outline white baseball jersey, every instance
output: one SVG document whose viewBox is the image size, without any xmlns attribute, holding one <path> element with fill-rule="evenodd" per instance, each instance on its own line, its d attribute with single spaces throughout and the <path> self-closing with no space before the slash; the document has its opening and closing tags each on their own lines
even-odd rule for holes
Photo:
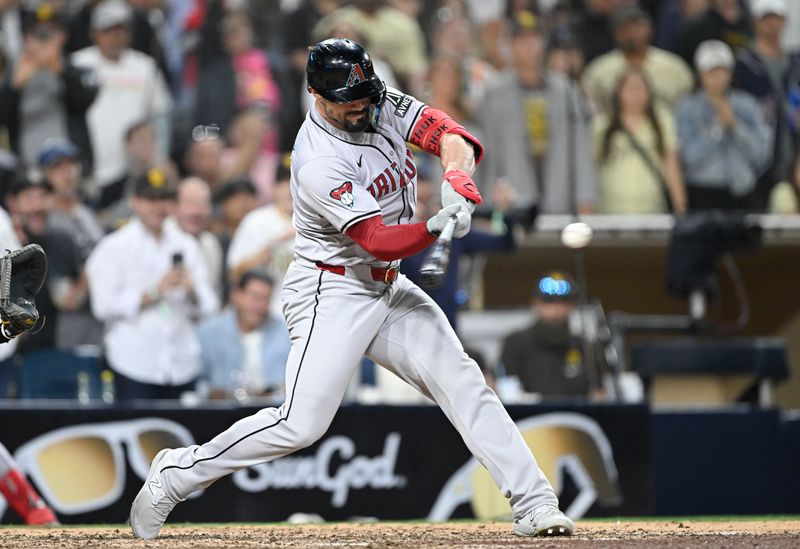
<svg viewBox="0 0 800 549">
<path fill-rule="evenodd" d="M 295 258 L 283 281 L 282 302 L 293 345 L 286 366 L 286 401 L 279 407 L 266 409 L 241 420 L 205 444 L 167 451 L 155 466 L 160 492 L 153 496 L 151 479 L 139 494 L 180 501 L 226 474 L 289 454 L 314 442 L 326 433 L 363 355 L 372 359 L 436 402 L 460 433 L 466 445 L 489 472 L 509 501 L 516 519 L 543 505 L 558 505 L 555 493 L 496 394 L 488 387 L 478 366 L 466 353 L 443 312 L 428 295 L 401 274 L 391 283 L 373 279 L 365 265 L 384 267 L 399 263 L 378 261 L 343 233 L 359 221 L 381 215 L 385 225 L 408 223 L 413 216 L 417 172 L 405 142 L 425 105 L 412 98 L 390 89 L 376 131 L 351 134 L 333 127 L 313 107 L 297 137 L 293 154 L 291 185 L 294 202 L 294 221 L 297 232 Z M 316 262 L 351 268 L 342 274 L 319 268 Z M 137 502 L 152 501 L 141 496 Z M 132 525 L 137 514 L 132 511 Z"/>
<path fill-rule="evenodd" d="M 312 108 L 298 134 L 292 154 L 291 185 L 294 208 L 294 222 L 297 233 L 295 244 L 295 257 L 306 261 L 345 266 L 367 264 L 379 267 L 396 267 L 400 261 L 389 263 L 376 259 L 345 235 L 346 230 L 366 218 L 382 215 L 384 225 L 409 223 L 415 213 L 417 172 L 412 154 L 405 142 L 425 105 L 411 96 L 389 88 L 386 101 L 380 113 L 377 129 L 360 133 L 350 133 L 336 128 L 324 119 L 316 108 Z"/>
</svg>

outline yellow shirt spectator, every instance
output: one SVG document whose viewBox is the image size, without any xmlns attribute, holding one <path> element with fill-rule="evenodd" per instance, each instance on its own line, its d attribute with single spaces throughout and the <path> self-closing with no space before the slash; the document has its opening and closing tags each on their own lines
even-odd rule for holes
<svg viewBox="0 0 800 549">
<path fill-rule="evenodd" d="M 607 158 L 603 158 L 604 139 L 611 120 L 607 115 L 602 114 L 595 117 L 592 128 L 593 148 L 599 172 L 599 191 L 598 212 L 610 214 L 638 214 L 667 213 L 668 209 L 667 196 L 663 181 L 648 165 L 634 146 L 625 131 L 621 129 L 612 134 Z M 656 131 L 650 122 L 645 117 L 639 126 L 632 132 L 634 137 L 648 155 L 652 163 L 663 175 L 665 171 L 662 151 L 658 150 Z M 655 108 L 655 115 L 661 130 L 663 143 L 666 150 L 678 150 L 677 135 L 673 117 L 665 108 Z"/>
</svg>

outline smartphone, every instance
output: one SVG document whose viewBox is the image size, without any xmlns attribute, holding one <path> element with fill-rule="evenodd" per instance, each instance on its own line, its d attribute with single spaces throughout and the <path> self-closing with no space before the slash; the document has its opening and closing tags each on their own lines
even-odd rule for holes
<svg viewBox="0 0 800 549">
<path fill-rule="evenodd" d="M 172 263 L 173 267 L 181 267 L 183 264 L 183 254 L 180 252 L 175 252 L 172 257 Z"/>
</svg>

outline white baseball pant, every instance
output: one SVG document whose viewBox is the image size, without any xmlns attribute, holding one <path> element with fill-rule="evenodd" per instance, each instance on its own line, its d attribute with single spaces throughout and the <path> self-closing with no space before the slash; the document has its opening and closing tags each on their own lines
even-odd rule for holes
<svg viewBox="0 0 800 549">
<path fill-rule="evenodd" d="M 401 274 L 392 285 L 345 276 L 293 263 L 287 272 L 282 293 L 285 315 L 293 343 L 286 367 L 286 400 L 280 407 L 264 409 L 241 420 L 205 444 L 167 452 L 162 462 L 162 479 L 170 496 L 180 500 L 234 471 L 281 457 L 310 445 L 323 436 L 332 421 L 362 355 L 367 355 L 434 400 L 459 432 L 470 451 L 484 465 L 509 501 L 516 519 L 542 504 L 559 504 L 554 493 L 517 428 L 493 391 L 487 386 L 478 365 L 468 357 L 441 309 L 420 289 Z"/>
</svg>

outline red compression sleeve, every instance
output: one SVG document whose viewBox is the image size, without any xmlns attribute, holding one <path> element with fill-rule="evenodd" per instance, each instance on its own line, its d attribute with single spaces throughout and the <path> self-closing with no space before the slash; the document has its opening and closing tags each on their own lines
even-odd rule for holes
<svg viewBox="0 0 800 549">
<path fill-rule="evenodd" d="M 425 222 L 410 224 L 388 226 L 384 225 L 380 216 L 374 216 L 357 223 L 346 231 L 347 236 L 351 238 L 366 251 L 378 259 L 384 261 L 391 261 L 408 257 L 416 254 L 435 241 L 436 237 L 428 233 Z"/>
<path fill-rule="evenodd" d="M 464 128 L 443 111 L 429 107 L 425 107 L 413 128 L 410 137 L 409 142 L 436 156 L 440 156 L 440 145 L 441 137 L 447 133 L 454 133 L 460 135 L 474 147 L 476 164 L 480 163 L 484 154 L 484 150 L 482 144 Z"/>
</svg>

